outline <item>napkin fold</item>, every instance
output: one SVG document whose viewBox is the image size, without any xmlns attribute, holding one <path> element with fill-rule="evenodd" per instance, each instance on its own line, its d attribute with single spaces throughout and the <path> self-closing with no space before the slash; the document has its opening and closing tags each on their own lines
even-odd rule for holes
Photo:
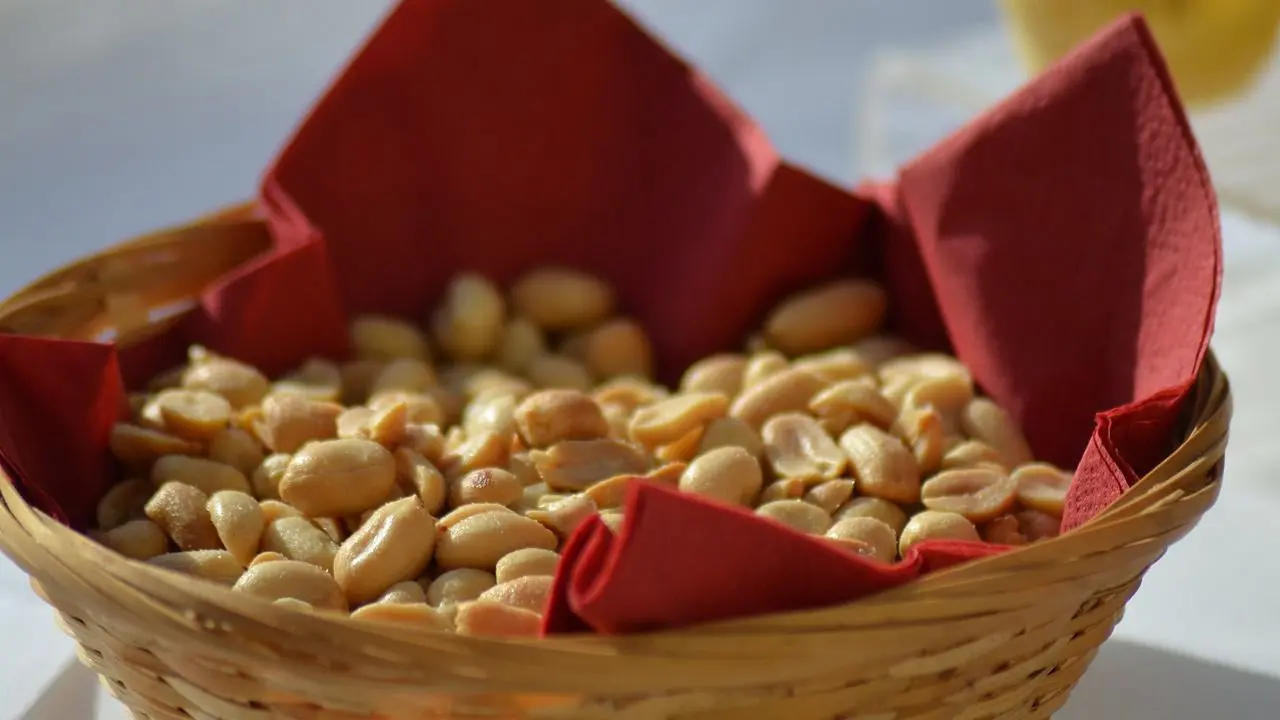
<svg viewBox="0 0 1280 720">
<path fill-rule="evenodd" d="M 0 460 L 31 503 L 80 528 L 114 475 L 105 460 L 107 432 L 122 410 L 125 387 L 180 361 L 186 345 L 197 342 L 278 373 L 312 355 L 343 356 L 348 317 L 368 311 L 424 318 L 452 274 L 470 269 L 506 283 L 533 265 L 560 264 L 591 270 L 616 286 L 622 307 L 648 328 L 667 381 L 695 358 L 736 345 L 777 299 L 808 284 L 848 275 L 877 276 L 891 292 L 893 329 L 927 347 L 952 348 L 972 369 L 979 384 L 1021 422 L 1038 456 L 1077 470 L 1063 529 L 1073 528 L 1110 503 L 1172 448 L 1179 413 L 1205 353 L 1220 281 L 1221 250 L 1214 197 L 1170 80 L 1141 18 L 1127 16 L 1010 98 L 903 168 L 897 180 L 847 192 L 783 161 L 755 124 L 708 82 L 612 5 L 600 1 L 402 0 L 326 93 L 265 174 L 260 195 L 274 249 L 210 287 L 195 310 L 166 332 L 131 348 L 0 335 Z M 920 574 L 1004 549 L 964 543 L 925 543 L 897 565 L 884 567 L 732 508 L 637 481 L 630 490 L 622 532 L 589 521 L 566 543 L 546 626 L 547 632 L 624 632 L 843 602 L 908 581 Z"/>
</svg>

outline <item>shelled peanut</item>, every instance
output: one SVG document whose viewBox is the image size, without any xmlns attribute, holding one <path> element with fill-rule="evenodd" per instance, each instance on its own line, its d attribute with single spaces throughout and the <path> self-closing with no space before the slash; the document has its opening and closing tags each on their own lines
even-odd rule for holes
<svg viewBox="0 0 1280 720">
<path fill-rule="evenodd" d="M 317 357 L 276 381 L 238 360 L 192 346 L 187 362 L 132 398 L 132 418 L 114 427 L 110 446 L 126 477 L 100 500 L 95 537 L 126 556 L 213 581 L 292 609 L 349 612 L 353 618 L 484 635 L 536 635 L 564 539 L 594 514 L 615 530 L 624 522 L 625 488 L 637 478 L 742 508 L 879 562 L 893 562 L 924 539 L 950 539 L 1020 545 L 1056 535 L 1070 474 L 1034 459 L 1020 430 L 999 406 L 976 393 L 971 375 L 955 357 L 914 351 L 903 342 L 877 334 L 887 306 L 883 289 L 867 280 L 838 281 L 800 293 L 774 309 L 746 351 L 708 356 L 689 367 L 674 390 L 654 382 L 651 343 L 637 321 L 615 314 L 614 291 L 595 277 L 558 267 L 527 273 L 506 294 L 482 276 L 461 274 L 423 324 L 381 316 L 358 316 L 350 327 L 354 359 L 339 363 Z"/>
</svg>

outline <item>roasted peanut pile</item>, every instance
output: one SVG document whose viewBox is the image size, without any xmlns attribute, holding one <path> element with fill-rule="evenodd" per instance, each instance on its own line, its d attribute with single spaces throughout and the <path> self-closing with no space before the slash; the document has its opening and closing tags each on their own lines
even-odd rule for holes
<svg viewBox="0 0 1280 720">
<path fill-rule="evenodd" d="M 505 295 L 483 276 L 459 275 L 424 328 L 401 319 L 363 315 L 350 327 L 355 359 L 341 363 L 315 358 L 275 382 L 242 362 L 193 346 L 186 365 L 156 379 L 149 392 L 132 396 L 132 421 L 115 426 L 110 445 L 127 478 L 99 502 L 95 538 L 126 556 L 227 585 L 240 592 L 300 610 L 350 612 L 351 617 L 491 635 L 536 635 L 563 541 L 593 514 L 619 528 L 625 487 L 635 477 L 736 506 L 880 562 L 892 563 L 920 541 L 939 538 L 1021 544 L 1056 535 L 1070 474 L 1034 460 L 1018 427 L 989 399 L 977 396 L 967 368 L 949 355 L 915 353 L 902 342 L 876 334 L 887 306 L 883 289 L 863 279 L 836 282 L 801 293 L 775 308 L 745 352 L 710 356 L 689 367 L 674 391 L 653 382 L 650 341 L 636 321 L 615 315 L 615 293 L 596 277 L 550 267 L 524 275 Z"/>
</svg>

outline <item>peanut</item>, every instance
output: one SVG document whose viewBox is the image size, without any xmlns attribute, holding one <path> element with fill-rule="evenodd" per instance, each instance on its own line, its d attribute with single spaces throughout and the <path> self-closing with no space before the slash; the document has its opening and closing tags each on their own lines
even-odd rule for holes
<svg viewBox="0 0 1280 720">
<path fill-rule="evenodd" d="M 837 510 L 833 515 L 837 521 L 857 517 L 869 517 L 879 520 L 889 526 L 896 534 L 900 534 L 908 521 L 908 515 L 898 505 L 880 498 L 863 496 L 851 499 Z"/>
<path fill-rule="evenodd" d="M 406 604 L 427 602 L 425 590 L 422 585 L 415 581 L 404 581 L 395 584 L 388 588 L 378 599 L 377 603 L 395 603 Z"/>
<path fill-rule="evenodd" d="M 1012 475 L 1012 480 L 1016 486 L 1017 499 L 1026 507 L 1056 517 L 1062 516 L 1066 499 L 1073 477 L 1057 467 L 1044 463 L 1031 463 L 1017 468 Z"/>
<path fill-rule="evenodd" d="M 740 419 L 732 417 L 725 417 L 714 420 L 708 424 L 701 437 L 697 451 L 699 455 L 704 454 L 716 448 L 734 446 L 741 447 L 755 457 L 764 457 L 764 444 L 759 433 Z"/>
<path fill-rule="evenodd" d="M 148 519 L 136 519 L 127 521 L 111 529 L 101 533 L 98 537 L 103 544 L 121 554 L 132 559 L 145 560 L 167 553 L 169 540 L 159 525 Z"/>
<path fill-rule="evenodd" d="M 571 358 L 557 354 L 544 354 L 533 359 L 526 367 L 525 374 L 529 381 L 539 388 L 558 389 L 589 390 L 592 383 L 591 375 L 583 364 Z"/>
<path fill-rule="evenodd" d="M 254 565 L 246 570 L 235 582 L 233 590 L 273 601 L 285 598 L 292 598 L 309 604 L 318 609 L 347 612 L 348 603 L 338 582 L 329 574 L 313 564 L 292 560 L 279 560 Z"/>
<path fill-rule="evenodd" d="M 416 495 L 429 513 L 438 514 L 443 508 L 447 498 L 448 486 L 442 473 L 420 453 L 408 447 L 399 447 L 394 454 L 397 477 L 402 487 Z"/>
<path fill-rule="evenodd" d="M 594 501 L 584 495 L 571 495 L 562 499 L 557 500 L 546 507 L 528 511 L 526 515 L 551 530 L 562 538 L 567 538 L 580 525 L 597 512 L 597 508 Z"/>
<path fill-rule="evenodd" d="M 228 358 L 208 358 L 193 364 L 184 371 L 182 378 L 182 387 L 191 390 L 202 390 L 220 395 L 234 408 L 241 408 L 258 403 L 270 391 L 270 382 L 261 372 L 250 366 Z"/>
<path fill-rule="evenodd" d="M 159 488 L 145 506 L 145 515 L 163 530 L 181 550 L 221 550 L 221 542 L 206 508 L 208 496 L 197 488 L 177 482 L 167 482 Z"/>
<path fill-rule="evenodd" d="M 836 435 L 855 425 L 866 422 L 882 429 L 890 428 L 897 417 L 897 410 L 891 402 L 883 396 L 877 387 L 862 380 L 846 380 L 834 384 L 816 394 L 808 404 L 808 409 L 817 417 L 828 432 Z"/>
<path fill-rule="evenodd" d="M 513 373 L 523 373 L 536 357 L 546 354 L 548 350 L 544 335 L 538 327 L 524 318 L 513 318 L 505 326 L 496 351 L 497 362 L 506 370 Z"/>
<path fill-rule="evenodd" d="M 217 432 L 209 439 L 208 456 L 210 460 L 231 466 L 247 477 L 251 477 L 266 457 L 263 449 L 255 439 L 246 431 L 236 428 L 226 428 Z"/>
<path fill-rule="evenodd" d="M 836 383 L 849 380 L 870 378 L 873 368 L 866 360 L 855 351 L 847 348 L 838 348 L 824 352 L 807 355 L 796 360 L 793 364 L 795 368 L 814 373 L 829 383 Z"/>
<path fill-rule="evenodd" d="M 613 405 L 621 407 L 628 416 L 641 406 L 650 405 L 670 397 L 670 393 L 661 387 L 639 378 L 623 376 L 607 380 L 595 389 L 591 396 L 600 406 Z"/>
<path fill-rule="evenodd" d="M 293 453 L 310 441 L 331 439 L 337 437 L 337 419 L 344 409 L 338 404 L 314 401 L 297 395 L 270 395 L 262 403 L 263 418 L 255 430 L 262 441 L 273 453 Z"/>
<path fill-rule="evenodd" d="M 487 590 L 497 585 L 494 573 L 472 568 L 459 568 L 443 572 L 428 584 L 425 592 L 428 604 L 438 608 L 474 600 Z"/>
<path fill-rule="evenodd" d="M 224 490 L 215 493 L 209 497 L 206 508 L 223 546 L 245 565 L 252 561 L 258 550 L 265 524 L 262 509 L 258 502 L 246 493 L 233 490 Z"/>
<path fill-rule="evenodd" d="M 941 465 L 946 444 L 943 418 L 932 406 L 909 407 L 902 412 L 893 426 L 894 433 L 911 449 L 922 475 L 930 475 L 937 471 Z"/>
<path fill-rule="evenodd" d="M 460 361 L 477 361 L 489 357 L 499 345 L 505 324 L 506 308 L 501 291 L 484 277 L 471 273 L 456 276 L 449 287 L 444 304 L 432 318 L 432 326 L 439 344 L 454 359 Z"/>
<path fill-rule="evenodd" d="M 333 561 L 333 575 L 351 603 L 360 604 L 376 599 L 396 583 L 410 580 L 420 575 L 430 561 L 436 542 L 436 522 L 415 496 L 391 502 L 375 510 L 367 522 L 341 545 Z"/>
<path fill-rule="evenodd" d="M 612 288 L 593 276 L 567 268 L 543 268 L 529 273 L 517 280 L 511 290 L 511 302 L 517 314 L 528 319 L 544 330 L 573 330 L 595 325 L 603 320 L 613 311 L 615 300 Z"/>
<path fill-rule="evenodd" d="M 255 494 L 261 499 L 279 499 L 279 485 L 291 459 L 291 455 L 280 453 L 266 456 L 253 472 L 251 483 Z"/>
<path fill-rule="evenodd" d="M 300 517 L 285 517 L 275 520 L 266 526 L 262 534 L 261 547 L 262 551 L 277 552 L 291 560 L 306 562 L 331 572 L 334 568 L 335 556 L 338 551 L 338 546 L 328 534 L 305 518 Z"/>
<path fill-rule="evenodd" d="M 458 606 L 455 623 L 458 632 L 467 635 L 487 637 L 538 637 L 541 626 L 541 617 L 535 612 L 490 600 L 464 602 Z"/>
<path fill-rule="evenodd" d="M 126 466 L 146 468 L 160 457 L 168 455 L 195 455 L 200 453 L 202 448 L 199 443 L 174 436 L 155 430 L 125 423 L 118 423 L 112 427 L 109 439 L 109 447 L 113 456 Z"/>
<path fill-rule="evenodd" d="M 149 564 L 180 573 L 228 585 L 232 585 L 238 582 L 245 572 L 245 568 L 241 564 L 230 552 L 222 550 L 196 550 L 175 552 L 155 556 L 147 560 Z"/>
<path fill-rule="evenodd" d="M 514 513 L 491 511 L 468 517 L 445 529 L 436 541 L 436 563 L 443 569 L 469 567 L 486 570 L 493 570 L 500 559 L 511 552 L 525 547 L 538 547 L 550 550 L 555 549 L 558 543 L 555 535 L 536 521 Z"/>
<path fill-rule="evenodd" d="M 646 378 L 651 376 L 653 371 L 653 351 L 648 337 L 644 330 L 636 321 L 626 318 L 618 318 L 601 323 L 584 336 L 583 361 L 591 374 L 597 378 L 609 378 L 624 376 Z"/>
<path fill-rule="evenodd" d="M 1004 468 L 1003 461 L 999 452 L 982 441 L 968 440 L 959 442 L 946 451 L 941 462 L 941 469 L 945 470 L 979 466 Z"/>
<path fill-rule="evenodd" d="M 395 461 L 390 452 L 380 445 L 369 440 L 340 439 L 314 442 L 301 449 L 291 458 L 278 487 L 281 498 L 307 515 L 314 517 L 330 517 L 356 514 L 375 507 L 387 496 L 396 480 Z"/>
<path fill-rule="evenodd" d="M 843 280 L 816 287 L 792 296 L 776 308 L 765 321 L 764 330 L 765 336 L 770 345 L 792 355 L 810 353 L 857 341 L 872 333 L 882 323 L 887 307 L 887 297 L 880 285 L 864 280 Z"/>
<path fill-rule="evenodd" d="M 820 535 L 827 531 L 832 524 L 831 517 L 820 508 L 816 506 L 801 500 L 777 500 L 762 505 L 755 511 L 758 515 L 768 518 L 803 533 L 813 535 Z"/>
<path fill-rule="evenodd" d="M 973 523 L 957 513 L 932 510 L 925 510 L 912 517 L 905 526 L 899 537 L 899 552 L 902 557 L 906 557 L 910 549 L 919 543 L 928 540 L 945 540 L 979 542 L 980 537 Z"/>
<path fill-rule="evenodd" d="M 500 583 L 482 593 L 477 600 L 494 601 L 542 614 L 552 591 L 553 578 L 547 575 L 521 577 Z"/>
<path fill-rule="evenodd" d="M 551 550 L 540 548 L 523 548 L 507 554 L 498 561 L 495 567 L 495 574 L 497 583 L 502 584 L 521 578 L 531 576 L 554 576 L 560 557 L 557 553 Z"/>
<path fill-rule="evenodd" d="M 740 447 L 730 446 L 712 450 L 694 459 L 687 467 L 679 482 L 680 490 L 735 505 L 749 506 L 761 492 L 763 477 L 759 462 L 755 457 Z"/>
<path fill-rule="evenodd" d="M 447 451 L 441 462 L 446 478 L 455 479 L 469 472 L 488 467 L 504 467 L 509 461 L 513 437 L 488 431 L 475 436 L 467 438 L 451 452 Z"/>
<path fill-rule="evenodd" d="M 776 475 L 784 477 L 796 477 L 818 481 L 836 478 L 843 472 L 848 462 L 844 453 L 813 418 L 799 413 L 789 412 L 773 416 L 764 425 L 761 434 L 766 454 Z"/>
<path fill-rule="evenodd" d="M 98 503 L 96 510 L 97 530 L 108 531 L 123 524 L 127 521 L 143 517 L 143 511 L 155 488 L 150 482 L 139 478 L 134 478 L 122 482 L 109 488 Z"/>
<path fill-rule="evenodd" d="M 671 463 L 686 462 L 692 459 L 697 453 L 705 428 L 699 426 L 692 428 L 686 433 L 672 442 L 662 445 L 654 449 L 653 454 L 656 460 L 663 463 Z"/>
<path fill-rule="evenodd" d="M 964 469 L 945 471 L 926 481 L 921 488 L 921 499 L 926 508 L 959 514 L 974 524 L 986 522 L 1010 511 L 1017 499 L 1017 483 L 1011 478 L 997 471 L 986 469 Z"/>
<path fill-rule="evenodd" d="M 759 430 L 768 418 L 783 413 L 804 411 L 814 397 L 826 387 L 827 383 L 816 374 L 804 370 L 789 368 L 778 372 L 745 389 L 734 401 L 729 411 L 730 415 L 743 421 L 754 430 Z"/>
<path fill-rule="evenodd" d="M 544 451 L 540 450 L 531 452 L 530 456 L 541 478 L 553 490 L 574 492 L 583 490 L 595 483 L 613 476 L 641 474 L 648 470 L 649 463 L 643 454 L 632 445 L 612 439 L 563 441 Z"/>
<path fill-rule="evenodd" d="M 708 392 L 719 393 L 730 399 L 736 397 L 743 387 L 743 381 L 748 361 L 744 356 L 736 354 L 720 354 L 705 358 L 694 363 L 684 373 L 680 382 L 681 392 Z"/>
<path fill-rule="evenodd" d="M 822 509 L 830 515 L 845 504 L 851 497 L 855 489 L 855 481 L 848 479 L 833 479 L 815 485 L 807 490 L 803 496 L 804 500 Z"/>
<path fill-rule="evenodd" d="M 287 517 L 303 517 L 301 513 L 294 507 L 278 500 L 260 500 L 259 504 L 265 525 L 269 525 L 276 520 Z"/>
<path fill-rule="evenodd" d="M 747 359 L 744 367 L 739 394 L 744 390 L 754 387 L 766 379 L 788 368 L 789 364 L 786 356 L 776 350 L 760 349 L 753 352 Z"/>
<path fill-rule="evenodd" d="M 759 497 L 759 503 L 764 504 L 778 500 L 784 500 L 803 499 L 808 489 L 808 483 L 802 478 L 784 478 L 775 481 L 765 486 Z"/>
<path fill-rule="evenodd" d="M 1006 467 L 1015 467 L 1031 463 L 1033 456 L 1025 438 L 1010 416 L 1001 408 L 988 398 L 976 398 L 965 406 L 960 419 L 961 428 L 971 438 L 985 442 L 997 451 Z"/>
<path fill-rule="evenodd" d="M 702 428 L 711 421 L 724 416 L 728 409 L 729 401 L 724 395 L 717 393 L 687 393 L 674 396 L 637 410 L 632 416 L 629 428 L 630 437 L 637 442 L 650 447 L 671 443 L 680 439 L 696 429 Z"/>
<path fill-rule="evenodd" d="M 200 441 L 207 440 L 229 425 L 232 414 L 232 406 L 223 396 L 208 391 L 175 389 L 170 389 L 157 394 L 143 411 L 144 417 L 153 416 L 159 420 L 159 427 L 176 436 Z"/>
<path fill-rule="evenodd" d="M 206 495 L 211 495 L 222 490 L 233 490 L 247 494 L 253 491 L 250 484 L 243 474 L 229 465 L 205 459 L 179 455 L 167 455 L 158 459 L 152 467 L 151 479 L 156 488 L 170 482 L 182 483 L 198 489 Z"/>
<path fill-rule="evenodd" d="M 453 629 L 450 620 L 435 609 L 423 603 L 394 603 L 378 602 L 359 608 L 351 613 L 351 619 L 416 627 L 426 630 L 444 631 Z"/>
<path fill-rule="evenodd" d="M 521 437 L 530 448 L 544 448 L 566 440 L 590 440 L 608 437 L 609 427 L 598 404 L 590 396 L 575 390 L 554 389 L 537 392 L 525 398 L 514 411 L 514 419 Z"/>
<path fill-rule="evenodd" d="M 362 315 L 353 321 L 351 327 L 351 345 L 357 357 L 366 360 L 385 362 L 401 358 L 410 358 L 429 361 L 430 357 L 427 340 L 424 333 L 412 324 L 395 318 L 375 315 Z"/>
<path fill-rule="evenodd" d="M 1021 534 L 1030 542 L 1034 542 L 1044 539 L 1057 537 L 1060 531 L 1061 520 L 1057 517 L 1034 509 L 1027 509 L 1015 513 Z"/>
<path fill-rule="evenodd" d="M 493 503 L 510 506 L 521 499 L 524 488 L 516 477 L 505 469 L 491 467 L 471 471 L 449 485 L 449 501 L 451 506 L 456 507 L 472 503 Z"/>
<path fill-rule="evenodd" d="M 907 505 L 917 503 L 920 498 L 921 479 L 917 462 L 914 456 L 899 439 L 869 424 L 863 423 L 848 430 L 840 438 L 839 444 L 848 457 L 855 474 L 859 491 L 863 494 Z"/>
<path fill-rule="evenodd" d="M 836 522 L 825 532 L 825 537 L 857 553 L 885 563 L 893 562 L 897 555 L 898 547 L 898 539 L 894 530 L 882 521 L 869 517 L 851 517 Z"/>
</svg>

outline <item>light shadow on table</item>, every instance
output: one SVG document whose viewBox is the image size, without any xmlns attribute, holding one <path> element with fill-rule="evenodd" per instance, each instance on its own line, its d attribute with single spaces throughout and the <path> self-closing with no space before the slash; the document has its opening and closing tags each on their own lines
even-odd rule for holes
<svg viewBox="0 0 1280 720">
<path fill-rule="evenodd" d="M 1227 720 L 1274 720 L 1280 716 L 1280 679 L 1266 676 L 1113 638 L 1104 647 L 1074 692 L 1066 707 L 1055 715 L 1055 720 L 1205 720 L 1212 718 Z"/>
<path fill-rule="evenodd" d="M 1104 648 L 1064 709 L 1055 716 L 1055 720 L 1205 720 L 1216 717 L 1225 720 L 1274 720 L 1280 716 L 1280 679 L 1273 678 L 1113 638 Z M 51 682 L 46 693 L 25 714 L 22 720 L 118 720 L 127 717 L 124 709 L 112 700 L 103 697 L 107 705 L 95 709 L 99 682 L 94 674 L 74 661 Z"/>
</svg>

